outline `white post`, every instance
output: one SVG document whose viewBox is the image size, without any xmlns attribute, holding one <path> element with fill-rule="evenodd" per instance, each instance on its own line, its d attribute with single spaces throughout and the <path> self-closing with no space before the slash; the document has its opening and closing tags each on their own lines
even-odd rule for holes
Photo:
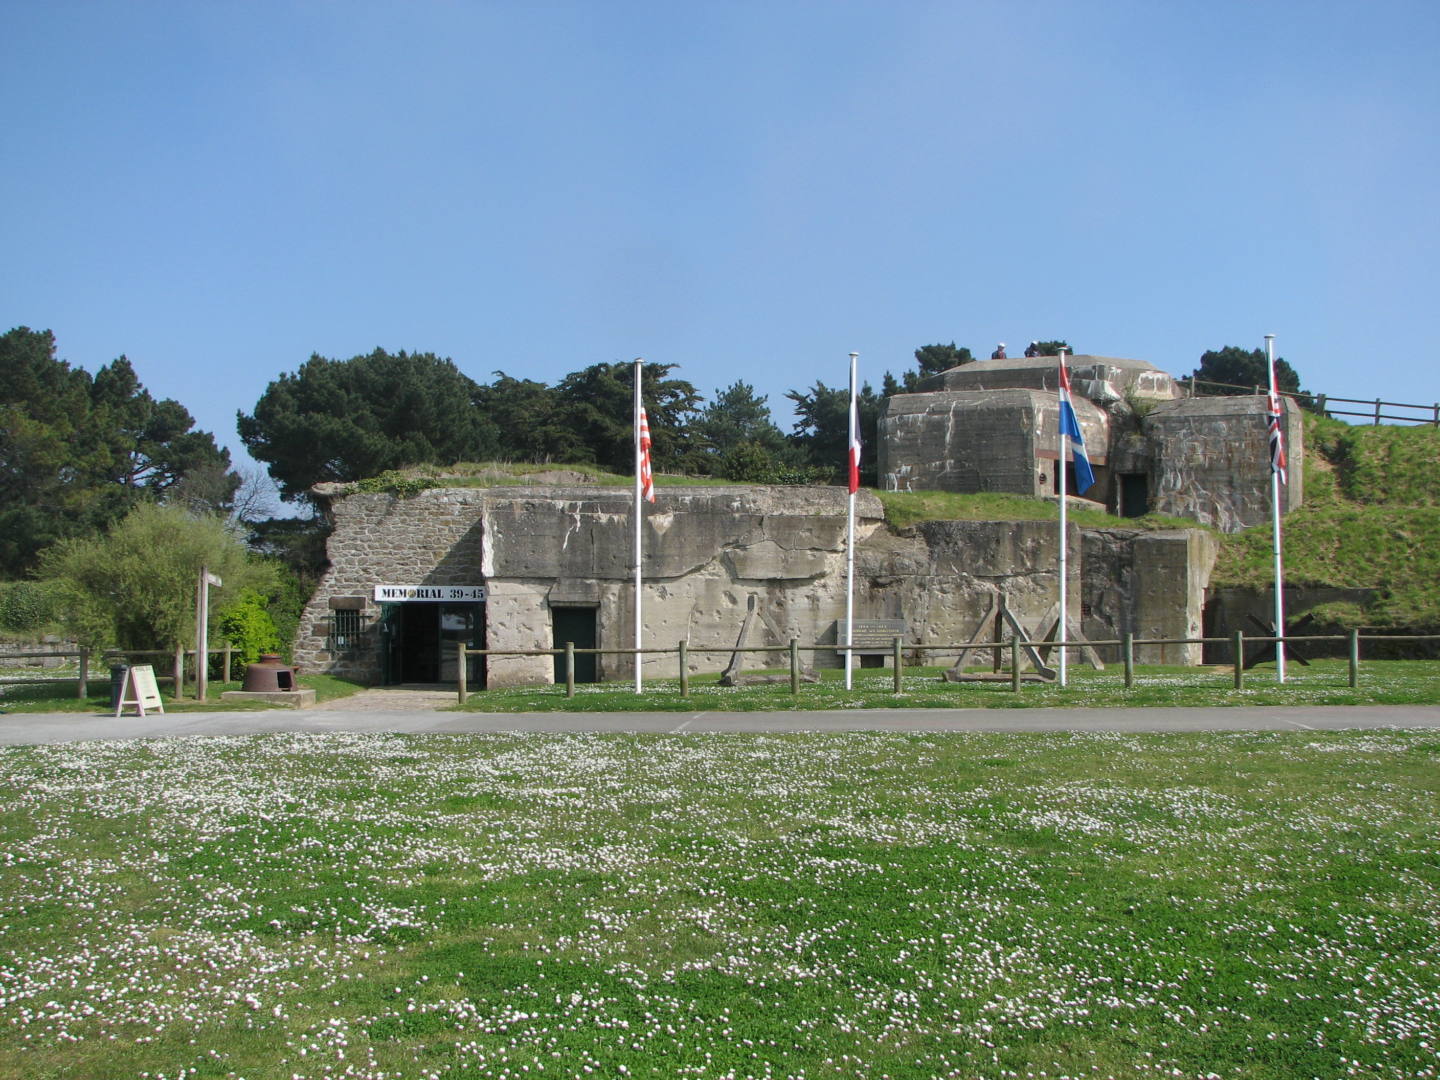
<svg viewBox="0 0 1440 1080">
<path fill-rule="evenodd" d="M 1068 610 L 1067 605 L 1068 554 L 1067 477 L 1066 467 L 1069 455 L 1068 438 L 1062 429 L 1059 433 L 1057 466 L 1059 502 L 1059 620 L 1057 633 L 1058 653 L 1058 681 L 1061 688 L 1067 685 L 1067 651 L 1064 647 L 1067 637 Z M 1059 351 L 1059 364 L 1063 368 L 1066 361 L 1066 349 L 1062 347 Z M 1063 424 L 1059 424 L 1059 414 L 1057 410 L 1057 425 L 1063 428 Z"/>
<path fill-rule="evenodd" d="M 195 632 L 196 654 L 196 699 L 201 702 L 205 701 L 208 688 L 207 684 L 208 666 L 206 662 L 208 649 L 208 568 L 201 566 L 196 597 L 196 628 Z"/>
<path fill-rule="evenodd" d="M 197 592 L 196 621 L 196 664 L 197 700 L 203 702 L 208 692 L 208 610 L 209 606 L 208 593 L 210 585 L 222 586 L 222 580 L 209 572 L 207 567 L 202 566 L 200 571 Z"/>
<path fill-rule="evenodd" d="M 1284 611 L 1281 518 L 1280 474 L 1272 455 L 1271 482 L 1272 526 L 1272 546 L 1274 570 L 1274 620 L 1276 641 L 1275 645 L 1277 680 L 1282 685 L 1285 681 Z M 1277 430 L 1276 436 L 1283 450 L 1283 407 L 1278 391 L 1273 352 L 1275 334 L 1266 334 L 1265 339 L 1270 399 L 1267 407 L 1276 417 Z"/>
<path fill-rule="evenodd" d="M 643 358 L 636 358 L 634 366 L 633 417 L 632 422 L 634 445 L 634 643 L 635 650 L 634 693 L 642 693 L 642 656 L 639 650 L 643 648 L 642 604 L 642 538 L 643 512 L 640 416 L 642 405 L 641 391 Z"/>
<path fill-rule="evenodd" d="M 849 377 L 850 395 L 847 448 L 847 485 L 849 489 L 847 519 L 847 560 L 845 689 L 852 690 L 853 678 L 853 626 L 854 616 L 853 593 L 855 529 L 855 502 L 856 494 L 853 483 L 849 478 L 857 463 L 858 421 L 858 408 L 856 379 L 858 353 L 851 351 Z"/>
</svg>

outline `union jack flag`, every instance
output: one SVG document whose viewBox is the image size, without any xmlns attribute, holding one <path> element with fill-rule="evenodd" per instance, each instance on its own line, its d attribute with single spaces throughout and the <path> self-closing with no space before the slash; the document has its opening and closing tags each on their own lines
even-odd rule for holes
<svg viewBox="0 0 1440 1080">
<path fill-rule="evenodd" d="M 1286 458 L 1282 428 L 1283 415 L 1280 397 L 1276 384 L 1273 364 L 1270 370 L 1270 384 L 1267 407 L 1267 417 L 1268 437 L 1272 470 L 1277 473 L 1282 484 L 1287 483 L 1286 466 Z"/>
</svg>

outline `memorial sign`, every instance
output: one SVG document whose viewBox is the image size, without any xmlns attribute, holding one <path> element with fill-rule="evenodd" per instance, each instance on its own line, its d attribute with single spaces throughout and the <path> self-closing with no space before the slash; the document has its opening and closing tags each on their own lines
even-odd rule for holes
<svg viewBox="0 0 1440 1080">
<path fill-rule="evenodd" d="M 479 585 L 375 585 L 374 590 L 374 601 L 387 603 L 404 602 L 484 602 L 486 598 L 486 587 Z"/>
<path fill-rule="evenodd" d="M 857 654 L 888 654 L 892 651 L 894 639 L 898 637 L 905 638 L 906 626 L 904 619 L 854 619 L 853 652 Z M 836 620 L 836 651 L 844 652 L 846 648 L 847 634 L 846 620 Z"/>
</svg>

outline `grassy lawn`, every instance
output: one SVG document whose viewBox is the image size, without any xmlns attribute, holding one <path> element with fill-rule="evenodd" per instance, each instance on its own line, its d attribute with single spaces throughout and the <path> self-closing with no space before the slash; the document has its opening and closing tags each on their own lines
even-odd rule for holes
<svg viewBox="0 0 1440 1080">
<path fill-rule="evenodd" d="M 1279 705 L 1440 704 L 1440 661 L 1364 661 L 1356 689 L 1349 688 L 1346 661 L 1318 660 L 1307 667 L 1290 663 L 1285 685 L 1277 685 L 1273 664 L 1263 664 L 1246 673 L 1244 689 L 1234 690 L 1232 667 L 1137 667 L 1134 686 L 1127 691 L 1118 665 L 1097 672 L 1084 665 L 1070 667 L 1068 686 L 1027 683 L 1015 694 L 1009 682 L 952 684 L 940 680 L 941 668 L 904 668 L 901 695 L 895 695 L 891 670 L 865 669 L 855 672 L 851 691 L 846 691 L 841 670 L 822 670 L 822 683 L 801 685 L 798 696 L 791 696 L 787 670 L 782 683 L 728 688 L 718 686 L 716 674 L 691 677 L 689 695 L 681 698 L 678 678 L 645 680 L 645 694 L 634 695 L 632 682 L 579 685 L 574 698 L 566 698 L 564 685 L 472 693 L 465 706 L 469 710 L 493 712 L 546 711 L 729 711 L 895 708 L 989 708 Z"/>
<path fill-rule="evenodd" d="M 1436 1077 L 1440 1024 L 1440 740 L 1434 732 L 1184 734 L 1180 735 L 285 735 L 0 747 L 0 1076 L 129 1078 L 750 1077 L 1225 1077 Z"/>
<path fill-rule="evenodd" d="M 13 682 L 0 684 L 0 710 L 15 712 L 68 712 L 91 713 L 112 711 L 109 678 L 89 679 L 86 698 L 77 698 L 75 681 L 42 683 Z M 242 689 L 240 681 L 222 682 L 209 682 L 206 702 L 198 702 L 191 696 L 176 702 L 168 693 L 168 684 L 162 684 L 162 695 L 166 712 L 230 710 L 242 711 L 269 708 L 265 704 L 250 702 L 225 702 L 220 698 L 223 691 Z M 348 696 L 364 688 L 361 684 L 327 675 L 302 675 L 298 677 L 301 686 L 317 690 L 317 702 Z"/>
</svg>

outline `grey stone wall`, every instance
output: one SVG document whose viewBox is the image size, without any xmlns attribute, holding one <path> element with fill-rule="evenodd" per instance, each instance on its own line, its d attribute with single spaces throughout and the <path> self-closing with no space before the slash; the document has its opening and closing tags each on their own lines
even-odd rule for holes
<svg viewBox="0 0 1440 1080">
<path fill-rule="evenodd" d="M 897 534 L 875 535 L 859 550 L 867 607 L 877 617 L 905 618 L 910 642 L 925 645 L 957 644 L 970 640 L 990 613 L 994 602 L 1000 598 L 1031 632 L 1038 632 L 1041 619 L 1058 598 L 1058 528 L 1055 522 L 1030 521 L 1012 522 L 934 521 L 920 523 Z M 1072 614 L 1078 617 L 1083 563 L 1078 531 L 1071 529 L 1068 555 L 1071 585 L 1069 597 Z M 926 653 L 926 663 L 950 662 L 954 654 Z"/>
<path fill-rule="evenodd" d="M 1074 404 L 1097 481 L 1084 497 L 1133 516 L 1141 509 L 1121 506 L 1122 499 L 1143 500 L 1150 510 L 1192 520 L 1230 532 L 1268 521 L 1270 511 L 1265 399 L 1259 396 L 1183 398 L 1173 379 L 1144 362 L 1097 357 L 1074 357 L 1071 364 Z M 1058 444 L 1055 358 L 978 362 L 951 369 L 927 380 L 925 392 L 889 398 L 879 422 L 879 470 L 881 486 L 889 490 L 1000 491 L 1039 496 L 1054 494 Z M 1286 446 L 1294 467 L 1283 493 L 1282 513 L 1299 506 L 1303 499 L 1303 426 L 1298 405 L 1286 398 Z"/>
<path fill-rule="evenodd" d="M 1082 630 L 1088 640 L 1118 640 L 1127 632 L 1141 639 L 1186 639 L 1203 637 L 1205 590 L 1218 553 L 1218 542 L 1212 534 L 1196 529 L 1150 532 L 1126 529 L 1085 530 L 1083 537 L 1085 567 Z M 1149 664 L 1197 664 L 1203 661 L 1202 645 L 1137 646 L 1134 660 Z M 1101 657 L 1109 662 L 1120 659 L 1119 647 L 1101 648 Z"/>
<path fill-rule="evenodd" d="M 1058 453 L 1058 395 L 1024 388 L 979 391 L 946 391 L 889 397 L 879 422 L 878 466 L 881 485 L 887 490 L 931 490 L 970 493 L 993 491 L 1045 496 L 1054 492 L 1054 468 Z M 1092 465 L 1103 466 L 1107 459 L 1109 420 L 1105 413 L 1083 398 L 1073 401 Z"/>
<path fill-rule="evenodd" d="M 1143 420 L 1150 461 L 1151 506 L 1158 513 L 1189 518 L 1229 533 L 1270 521 L 1270 470 L 1265 398 L 1258 396 L 1188 398 L 1159 404 Z M 1282 514 L 1303 502 L 1303 423 L 1298 405 L 1284 398 L 1287 454 L 1294 466 L 1288 470 L 1288 483 L 1282 487 Z"/>
<path fill-rule="evenodd" d="M 623 491 L 503 488 L 434 490 L 414 496 L 355 495 L 334 499 L 329 568 L 302 619 L 294 657 L 303 667 L 368 680 L 379 679 L 378 607 L 371 598 L 375 584 L 485 584 L 489 593 L 485 611 L 487 646 L 496 649 L 551 649 L 550 603 L 594 604 L 601 648 L 629 648 L 634 641 L 632 496 Z M 816 642 L 842 613 L 847 494 L 840 488 L 738 488 L 668 489 L 645 514 L 642 605 L 647 645 L 673 646 L 683 638 L 696 647 L 733 646 L 749 595 L 756 594 L 785 634 Z M 371 640 L 344 652 L 329 652 L 332 596 L 361 598 Z M 491 686 L 549 682 L 554 668 L 549 657 L 493 657 L 488 671 Z M 884 512 L 872 494 L 857 495 L 857 533 L 862 537 L 878 527 Z M 601 678 L 617 678 L 634 671 L 630 658 L 600 657 Z M 660 657 L 646 660 L 646 672 L 672 674 L 674 660 Z"/>
<path fill-rule="evenodd" d="M 332 598 L 349 597 L 372 627 L 380 610 L 371 598 L 375 584 L 484 585 L 486 643 L 492 649 L 545 650 L 553 647 L 552 605 L 594 606 L 600 648 L 631 648 L 634 640 L 631 495 L 623 491 L 500 488 L 427 491 L 416 496 L 356 495 L 334 499 L 330 566 L 302 620 L 295 658 L 303 667 L 376 682 L 382 673 L 378 633 L 341 652 L 328 652 Z M 842 488 L 662 488 L 660 503 L 644 513 L 644 645 L 726 649 L 733 646 L 752 595 L 781 632 L 771 641 L 757 620 L 749 644 L 832 645 L 845 608 L 846 495 Z M 880 501 L 864 491 L 857 497 L 856 618 L 903 618 L 909 644 L 953 644 L 970 639 L 995 598 L 1001 596 L 1022 621 L 1034 630 L 1057 596 L 1058 531 L 1054 522 L 927 522 L 896 533 L 883 525 Z M 1099 629 L 1184 626 L 1198 614 L 1210 565 L 1191 533 L 1148 534 L 1119 530 L 1102 546 L 1072 527 L 1069 543 L 1071 615 L 1078 620 L 1086 597 L 1104 592 L 1096 576 L 1120 575 L 1124 585 L 1104 599 Z M 491 687 L 550 683 L 554 667 L 550 656 L 490 657 L 487 678 Z M 626 678 L 634 671 L 630 656 L 600 657 L 600 678 Z M 646 678 L 677 674 L 674 654 L 646 658 Z M 692 671 L 719 671 L 729 656 L 692 652 Z M 839 666 L 839 655 L 829 649 L 813 655 L 816 666 Z"/>
</svg>

